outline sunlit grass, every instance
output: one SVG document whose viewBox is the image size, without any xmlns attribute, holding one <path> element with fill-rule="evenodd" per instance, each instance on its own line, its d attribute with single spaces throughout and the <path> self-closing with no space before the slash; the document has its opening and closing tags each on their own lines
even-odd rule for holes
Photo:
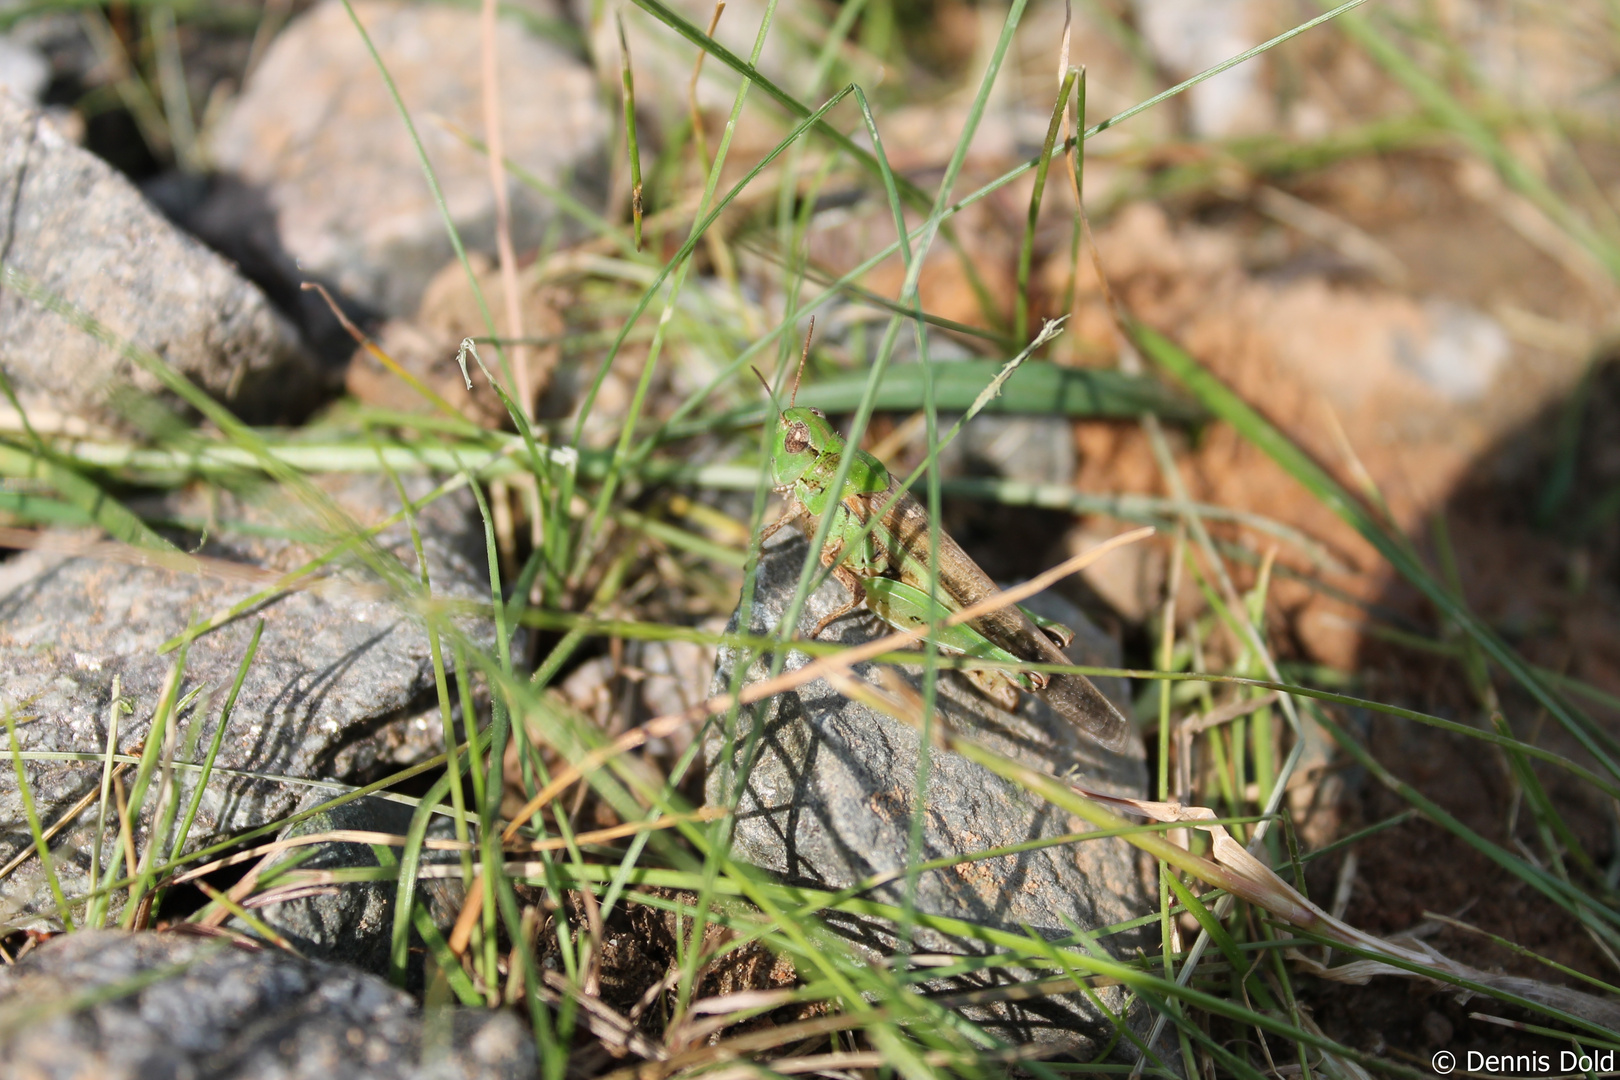
<svg viewBox="0 0 1620 1080">
<path fill-rule="evenodd" d="M 938 477 L 939 413 L 967 410 L 1000 363 L 930 364 L 929 334 L 959 326 L 921 307 L 921 267 L 937 239 L 973 270 L 950 219 L 1027 175 L 1033 185 L 1013 313 L 986 310 L 976 347 L 1012 355 L 1029 344 L 1035 226 L 1051 161 L 1231 65 L 1224 64 L 1063 140 L 1061 117 L 1085 79 L 1072 69 L 1059 84 L 1041 154 L 968 193 L 955 190 L 1025 7 L 1013 0 L 935 190 L 893 171 L 881 138 L 884 99 L 857 78 L 806 101 L 756 70 L 776 9 L 769 5 L 750 58 L 738 57 L 658 0 L 635 3 L 738 80 L 729 122 L 713 153 L 688 129 L 702 184 L 677 167 L 641 169 L 631 55 L 623 51 L 624 141 L 638 201 L 627 224 L 511 168 L 605 245 L 590 270 L 595 325 L 560 342 L 597 364 L 572 423 L 535 423 L 513 393 L 504 337 L 479 293 L 490 366 L 469 346 L 467 371 L 499 391 L 513 432 L 482 431 L 438 400 L 436 417 L 353 407 L 297 434 L 248 428 L 162 362 L 8 268 L 4 286 L 68 319 L 150 374 L 212 426 L 176 439 L 77 440 L 23 426 L 0 434 L 0 475 L 33 483 L 0 505 L 21 526 L 87 525 L 182 572 L 207 572 L 114 496 L 121 491 L 269 479 L 296 495 L 308 513 L 294 533 L 316 555 L 166 642 L 173 669 L 158 700 L 129 703 L 150 725 L 141 754 L 23 750 L 11 706 L 5 722 L 30 834 L 62 926 L 151 926 L 186 875 L 340 804 L 423 777 L 404 836 L 371 839 L 378 867 L 304 870 L 306 846 L 283 842 L 251 892 L 377 881 L 396 883 L 389 975 L 404 984 L 414 948 L 426 950 L 430 982 L 465 1006 L 521 1006 L 549 1077 L 562 1077 L 579 1027 L 602 1016 L 591 978 L 606 917 L 632 903 L 673 913 L 683 931 L 667 986 L 666 1056 L 639 1076 L 691 1075 L 754 1055 L 737 1075 L 890 1067 L 911 1077 L 1058 1072 L 926 992 L 925 981 L 956 970 L 1007 971 L 1024 994 L 1085 994 L 1115 1023 L 1114 1055 L 1094 1070 L 1265 1077 L 1285 1065 L 1351 1079 L 1364 1069 L 1417 1077 L 1421 1071 L 1327 1036 L 1299 1003 L 1305 982 L 1331 976 L 1300 950 L 1398 967 L 1559 1024 L 1558 1035 L 1604 1046 L 1608 983 L 1562 968 L 1596 994 L 1534 997 L 1490 975 L 1361 936 L 1307 903 L 1296 870 L 1329 850 L 1298 851 L 1284 799 L 1312 723 L 1410 809 L 1341 843 L 1420 817 L 1489 859 L 1499 876 L 1479 889 L 1526 886 L 1575 919 L 1611 958 L 1620 947 L 1620 906 L 1612 876 L 1581 843 L 1542 780 L 1550 768 L 1608 798 L 1620 797 L 1620 742 L 1573 701 L 1597 692 L 1532 666 L 1470 609 L 1451 575 L 1427 566 L 1363 493 L 1349 490 L 1169 338 L 1131 322 L 1122 327 L 1160 377 L 1098 371 L 1085 398 L 1053 405 L 1055 368 L 1007 384 L 1008 411 L 1143 420 L 1169 494 L 1162 498 Z M 806 386 L 803 400 L 852 415 L 852 445 L 879 411 L 922 412 L 927 453 L 908 478 L 937 521 L 947 495 L 1154 523 L 1172 537 L 1168 595 L 1153 631 L 1155 671 L 1133 670 L 1158 742 L 1154 800 L 1209 808 L 1209 818 L 1161 820 L 1088 795 L 922 722 L 920 740 L 962 754 L 1093 827 L 1072 837 L 922 861 L 915 847 L 905 878 L 1054 844 L 1125 840 L 1158 861 L 1159 907 L 1117 927 L 1081 928 L 1054 942 L 870 899 L 876 880 L 829 892 L 784 885 L 732 859 L 728 808 L 694 808 L 683 795 L 710 725 L 734 732 L 751 658 L 768 654 L 782 677 L 787 636 L 822 572 L 812 559 L 776 636 L 725 635 L 637 610 L 648 552 L 672 559 L 679 573 L 739 590 L 745 627 L 754 585 L 741 571 L 759 552 L 647 494 L 752 495 L 745 535 L 757 535 L 766 507 L 758 391 L 743 369 L 755 362 L 780 375 L 810 314 L 841 302 L 864 304 L 885 321 L 866 370 Z M 444 752 L 365 787 L 238 773 L 215 764 L 265 622 L 254 631 L 208 747 L 180 737 L 186 649 L 215 630 L 345 566 L 360 577 L 337 586 L 393 599 L 428 635 Z M 1206 523 L 1235 520 L 1324 566 L 1333 556 L 1290 525 L 1188 498 L 1162 425 L 1226 422 L 1359 533 L 1443 614 L 1455 637 L 1407 642 L 1460 661 L 1491 724 L 1473 725 L 1311 684 L 1280 663 L 1266 615 L 1273 561 L 1249 551 L 1244 574 Z M 1499 112 L 1461 100 L 1401 50 L 1390 29 L 1356 15 L 1350 33 L 1426 110 L 1424 117 L 1381 120 L 1311 145 L 1234 142 L 1223 152 L 1267 175 L 1455 134 L 1615 275 L 1614 237 L 1509 151 Z M 727 695 L 625 732 L 605 732 L 548 688 L 599 639 L 724 644 L 741 651 Z M 1373 756 L 1343 717 L 1366 711 L 1464 736 L 1508 763 L 1541 850 L 1512 850 L 1479 834 Z M 29 760 L 102 768 L 94 813 L 111 834 L 94 852 L 90 893 L 68 897 L 53 872 L 48 831 L 25 780 Z M 841 276 L 812 265 L 803 252 L 816 191 L 836 169 L 864 176 L 898 236 Z M 474 493 L 490 571 L 488 602 L 444 602 L 428 577 L 415 515 L 461 487 Z M 724 215 L 748 204 L 776 226 L 766 250 L 785 304 L 738 311 L 696 285 L 704 253 L 725 263 Z M 191 836 L 205 785 L 253 777 L 330 790 L 325 804 L 204 845 Z M 952 935 L 985 950 L 951 969 L 876 963 L 826 926 L 828 913 L 857 914 Z M 189 154 L 191 117 L 176 106 L 177 55 L 165 47 L 148 83 L 133 67 L 116 84 L 149 138 Z M 794 986 L 696 1007 L 705 965 L 751 943 L 792 959 Z M 364 529 L 308 479 L 331 470 L 382 473 L 397 487 L 404 510 Z M 892 50 L 893 6 L 877 2 L 828 26 L 813 84 L 861 75 L 840 48 L 859 29 L 865 49 Z M 1577 762 L 1533 744 L 1524 724 L 1494 708 L 1494 679 L 1518 685 L 1590 755 Z M 746 108 L 785 115 L 779 142 L 753 162 L 730 161 L 732 132 Z M 454 928 L 433 925 L 419 882 L 458 877 L 470 899 Z M 640 361 L 627 408 L 612 417 L 596 412 L 600 391 L 621 354 Z M 216 926 L 228 911 L 256 929 L 245 900 L 210 886 L 194 922 Z M 528 490 L 539 542 L 504 541 L 499 521 Z M 1185 747 L 1208 766 L 1173 782 L 1179 714 L 1205 718 Z M 698 388 L 676 403 L 654 399 L 659 368 L 688 364 Z M 896 297 L 872 297 L 860 278 L 894 256 L 906 270 Z M 599 830 L 573 818 L 567 799 L 586 791 L 622 824 Z M 411 531 L 417 572 L 380 548 L 378 533 L 403 521 Z M 1108 951 L 1111 937 L 1148 925 L 1160 940 L 1156 955 Z M 1156 174 L 1157 191 L 1218 184 L 1213 166 Z M 472 289 L 480 288 L 424 152 L 420 160 Z M 512 648 L 519 627 L 550 635 L 533 671 Z M 792 1004 L 802 1018 L 735 1034 L 727 1029 Z M 1174 616 L 1178 590 L 1201 591 L 1205 614 L 1183 625 Z M 694 736 L 669 762 L 641 752 L 654 736 Z M 1110 989 L 1146 1008 L 1147 1028 L 1101 1004 Z M 1240 63 L 1344 13 L 1350 3 L 1232 60 Z M 441 480 L 425 498 L 407 499 L 401 477 L 424 471 Z M 465 631 L 468 614 L 494 623 L 496 646 L 482 649 Z M 850 661 L 840 647 L 804 644 L 831 671 Z M 539 964 L 536 936 L 552 933 L 560 971 Z M 923 363 L 889 369 L 906 333 Z M 924 703 L 935 672 L 964 665 L 927 652 Z M 454 843 L 428 838 L 435 815 L 452 818 Z M 592 417 L 613 421 L 610 439 L 587 439 Z M 685 460 L 686 439 L 705 445 L 709 461 Z M 475 679 L 490 703 L 476 731 Z M 434 848 L 456 852 L 454 863 L 423 859 Z M 183 812 L 179 777 L 197 776 Z M 407 139 L 417 130 L 396 94 Z"/>
</svg>

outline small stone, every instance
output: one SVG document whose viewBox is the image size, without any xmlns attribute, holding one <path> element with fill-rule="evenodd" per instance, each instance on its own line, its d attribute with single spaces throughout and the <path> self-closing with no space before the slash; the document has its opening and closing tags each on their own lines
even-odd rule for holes
<svg viewBox="0 0 1620 1080">
<path fill-rule="evenodd" d="M 1474 309 L 1446 301 L 1432 300 L 1423 305 L 1429 331 L 1422 341 L 1398 332 L 1394 341 L 1395 356 L 1402 365 L 1417 375 L 1434 391 L 1451 403 L 1464 404 L 1481 398 L 1512 355 L 1512 345 L 1505 330 L 1492 318 Z"/>
<path fill-rule="evenodd" d="M 75 145 L 47 119 L 0 90 L 0 247 L 6 266 L 34 290 L 96 320 L 120 342 L 151 351 L 245 419 L 264 422 L 305 414 L 331 387 L 332 380 L 303 349 L 292 326 L 224 260 L 172 226 L 125 179 L 99 159 Z M 0 358 L 23 406 L 36 416 L 84 416 L 119 421 L 111 400 L 125 387 L 159 394 L 159 380 L 110 345 L 10 284 L 0 287 Z"/>
<path fill-rule="evenodd" d="M 1450 1020 L 1440 1013 L 1431 1010 L 1424 1017 L 1422 1023 L 1422 1030 L 1429 1045 L 1436 1048 L 1440 1048 L 1449 1045 L 1454 1034 L 1454 1026 Z"/>
<path fill-rule="evenodd" d="M 1244 51 L 1262 40 L 1255 32 L 1257 25 L 1264 25 L 1270 8 L 1253 0 L 1204 0 L 1196 5 L 1173 0 L 1133 0 L 1143 40 L 1166 69 L 1181 77 L 1192 76 Z M 1187 93 L 1190 134 L 1200 137 L 1217 138 L 1270 130 L 1275 123 L 1274 93 L 1264 83 L 1262 66 L 1250 61 L 1195 86 Z"/>
<path fill-rule="evenodd" d="M 267 949 L 251 950 L 227 942 L 173 933 L 86 931 L 58 937 L 0 973 L 0 1020 L 0 1061 L 7 1076 L 74 1076 L 349 1077 L 362 1080 L 528 1080 L 538 1069 L 533 1042 L 515 1013 L 463 1008 L 422 1011 L 405 993 L 368 974 Z"/>
<path fill-rule="evenodd" d="M 707 800 L 716 806 L 738 800 L 733 849 L 738 857 L 792 881 L 834 890 L 904 868 L 914 806 L 919 740 L 916 729 L 844 697 L 819 679 L 742 714 L 733 747 L 719 730 L 706 737 Z M 1120 839 L 1070 844 L 928 872 L 917 881 L 917 911 L 1050 938 L 1067 936 L 1066 920 L 1092 929 L 1135 917 L 1151 909 L 1137 851 Z M 1023 694 L 1017 713 L 1003 712 L 951 672 L 938 680 L 938 722 L 1002 755 L 1101 792 L 1140 798 L 1147 784 L 1143 750 L 1114 755 L 1086 739 L 1042 702 Z M 1083 828 L 1077 820 L 955 753 L 936 748 L 931 755 L 921 859 L 933 859 L 1065 834 Z M 1019 1038 L 1084 1046 L 1110 1030 L 1106 1020 L 1078 995 L 964 1010 L 971 1018 Z M 808 546 L 796 535 L 767 547 L 761 557 L 749 633 L 772 634 L 797 584 Z M 854 646 L 888 631 L 864 612 L 833 622 L 822 636 Z M 820 617 L 844 604 L 848 592 L 833 578 L 813 594 L 799 623 L 807 637 Z M 836 928 L 869 945 L 894 948 L 893 928 L 884 922 L 838 917 Z M 984 946 L 924 930 L 915 941 L 925 951 L 979 953 Z M 757 715 L 763 727 L 754 750 L 758 755 L 739 793 L 731 763 L 741 757 Z M 737 653 L 723 647 L 711 693 L 729 690 Z M 899 879 L 871 890 L 873 900 L 901 904 L 905 884 Z M 1118 662 L 1070 647 L 1076 663 Z M 755 661 L 743 685 L 764 677 L 769 661 Z M 853 676 L 874 683 L 875 665 L 857 664 Z M 1111 1009 L 1121 1008 L 1126 995 L 1110 990 L 1101 998 Z M 1042 611 L 1078 627 L 1079 611 Z M 1138 942 L 1127 935 L 1104 944 L 1128 952 Z M 787 671 L 809 663 L 805 654 L 790 652 Z"/>
<path fill-rule="evenodd" d="M 1080 574 L 1085 583 L 1123 619 L 1137 625 L 1144 624 L 1162 601 L 1167 558 L 1163 550 L 1147 543 L 1136 543 L 1109 552 L 1084 568 Z M 1066 538 L 1066 548 L 1074 554 L 1093 548 L 1111 538 L 1119 530 L 1094 523 L 1073 529 Z"/>
<path fill-rule="evenodd" d="M 455 253 L 413 144 L 376 64 L 341 1 L 324 0 L 292 21 L 271 45 L 236 104 L 209 141 L 218 166 L 266 189 L 278 216 L 282 243 L 307 271 L 334 282 L 343 292 L 389 315 L 410 314 L 430 279 Z M 456 131 L 483 139 L 479 14 L 476 8 L 382 0 L 361 0 L 352 6 L 404 101 L 433 166 L 451 218 L 469 249 L 494 252 L 495 203 L 487 158 L 464 143 Z M 499 25 L 497 50 L 506 155 L 544 183 L 568 186 L 575 171 L 592 166 L 612 125 L 588 66 L 509 16 Z M 552 214 L 549 202 L 509 177 L 512 236 L 519 251 L 537 245 Z"/>
<path fill-rule="evenodd" d="M 946 445 L 938 456 L 944 475 L 990 476 L 1023 483 L 1067 486 L 1072 483 L 1075 471 L 1072 423 L 1067 417 L 993 416 L 978 416 L 964 427 L 957 439 Z M 943 430 L 956 421 L 955 415 L 941 415 L 940 426 Z"/>
</svg>

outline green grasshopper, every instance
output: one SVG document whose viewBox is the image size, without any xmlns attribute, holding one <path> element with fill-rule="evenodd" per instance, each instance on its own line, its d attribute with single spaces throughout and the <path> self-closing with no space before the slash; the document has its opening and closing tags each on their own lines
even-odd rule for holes
<svg viewBox="0 0 1620 1080">
<path fill-rule="evenodd" d="M 996 585 L 947 533 L 933 531 L 927 511 L 907 493 L 899 491 L 882 462 L 859 448 L 850 450 L 820 410 L 795 406 L 798 379 L 774 433 L 771 460 L 774 488 L 789 498 L 786 513 L 762 532 L 762 543 L 787 523 L 801 521 L 808 537 L 828 512 L 835 516 L 819 559 L 852 594 L 849 603 L 820 619 L 811 636 L 818 636 L 827 625 L 865 604 L 874 615 L 902 630 L 934 626 L 934 641 L 941 649 L 973 657 L 1013 663 L 1070 663 L 1060 650 L 1073 636 L 1067 629 L 1011 604 L 954 627 L 939 628 L 950 615 L 998 593 Z M 1039 695 L 1083 733 L 1111 750 L 1123 751 L 1134 732 L 1112 703 L 1083 675 L 991 670 L 969 674 L 999 704 L 1012 705 L 1020 688 Z M 938 543 L 937 599 L 931 600 L 928 579 L 930 548 Z M 844 454 L 854 454 L 846 480 L 837 494 L 831 489 Z"/>
</svg>

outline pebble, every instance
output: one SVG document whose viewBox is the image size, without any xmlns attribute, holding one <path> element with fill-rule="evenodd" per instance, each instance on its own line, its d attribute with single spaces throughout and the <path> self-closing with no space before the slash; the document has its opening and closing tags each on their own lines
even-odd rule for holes
<svg viewBox="0 0 1620 1080">
<path fill-rule="evenodd" d="M 397 882 L 386 880 L 373 882 L 348 882 L 308 894 L 261 904 L 258 896 L 249 900 L 254 917 L 283 937 L 304 957 L 353 966 L 380 976 L 388 971 Z M 277 841 L 344 830 L 405 836 L 413 815 L 412 806 L 372 795 L 317 813 L 277 834 Z M 376 867 L 381 864 L 370 844 L 325 842 L 312 855 L 307 847 L 290 849 L 279 861 L 296 859 L 298 870 L 333 870 Z M 446 879 L 419 880 L 417 890 L 436 925 L 448 926 L 454 921 L 465 893 L 461 881 Z M 440 815 L 429 822 L 429 836 L 434 839 L 454 839 L 452 819 Z M 300 813 L 331 799 L 328 792 L 309 792 L 295 809 Z M 259 930 L 234 916 L 225 925 L 248 936 L 258 936 Z M 423 851 L 424 863 L 455 861 L 455 852 Z M 396 861 L 402 848 L 393 846 Z"/>
<path fill-rule="evenodd" d="M 410 314 L 434 273 L 453 255 L 452 245 L 411 139 L 366 45 L 340 0 L 323 0 L 291 22 L 275 40 L 209 143 L 216 165 L 265 190 L 278 218 L 282 244 L 307 272 L 332 281 L 346 294 L 388 315 Z M 352 5 L 408 109 L 441 188 L 450 217 L 469 248 L 494 252 L 495 203 L 486 156 L 468 147 L 455 131 L 483 139 L 478 9 L 385 0 L 360 0 Z M 567 186 L 593 172 L 612 124 L 588 65 L 510 17 L 499 25 L 497 50 L 506 156 L 547 184 Z M 513 241 L 519 251 L 536 246 L 553 216 L 553 203 L 509 178 Z"/>
<path fill-rule="evenodd" d="M 50 78 L 50 64 L 40 52 L 29 43 L 13 34 L 0 34 L 0 92 L 8 92 L 18 99 L 31 105 L 37 104 Z"/>
<path fill-rule="evenodd" d="M 1259 43 L 1265 35 L 1256 36 L 1256 31 L 1266 25 L 1270 6 L 1253 0 L 1208 0 L 1194 5 L 1179 0 L 1133 0 L 1142 39 L 1158 60 L 1179 79 L 1195 75 Z M 1272 92 L 1264 83 L 1264 67 L 1252 60 L 1202 82 L 1187 91 L 1188 124 L 1194 137 L 1217 138 L 1268 131 L 1275 125 L 1277 109 Z"/>
<path fill-rule="evenodd" d="M 1470 307 L 1448 301 L 1431 299 L 1423 305 L 1428 333 L 1421 340 L 1397 331 L 1393 341 L 1393 351 L 1398 363 L 1419 377 L 1432 390 L 1452 404 L 1468 404 L 1483 397 L 1512 356 L 1512 343 L 1503 327 L 1491 317 Z"/>
</svg>

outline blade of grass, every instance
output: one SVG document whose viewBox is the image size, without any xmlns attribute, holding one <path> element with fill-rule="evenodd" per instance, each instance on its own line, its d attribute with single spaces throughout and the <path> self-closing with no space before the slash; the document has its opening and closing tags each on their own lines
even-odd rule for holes
<svg viewBox="0 0 1620 1080">
<path fill-rule="evenodd" d="M 159 160 L 172 150 L 168 121 L 151 90 L 140 76 L 122 41 L 100 8 L 81 9 L 79 23 L 98 57 L 111 73 L 115 91 L 134 121 L 146 145 Z"/>
<path fill-rule="evenodd" d="M 780 153 L 798 140 L 792 135 L 735 186 L 727 196 L 714 204 L 714 198 L 751 83 L 745 80 L 736 93 L 730 117 L 710 168 L 691 231 L 681 249 L 665 267 L 625 325 L 619 341 L 603 359 L 594 382 L 582 402 L 580 416 L 575 426 L 573 446 L 580 446 L 585 421 L 594 403 L 595 395 L 622 343 L 665 277 L 671 278 L 666 299 L 615 447 L 613 456 L 589 520 L 580 533 L 569 580 L 576 583 L 592 554 L 592 542 L 603 521 L 619 480 L 660 354 L 666 330 L 691 266 L 691 255 L 702 235 L 731 200 L 732 194 L 740 191 Z M 775 14 L 776 0 L 767 0 L 755 41 L 752 60 L 758 62 Z M 845 96 L 842 92 L 829 101 L 823 112 Z M 571 498 L 571 491 L 564 487 L 563 504 Z M 712 202 L 714 210 L 703 215 Z"/>
<path fill-rule="evenodd" d="M 49 888 L 57 907 L 57 914 L 66 930 L 71 933 L 75 928 L 71 910 L 66 900 L 57 875 L 47 839 L 43 834 L 33 797 L 32 788 L 25 771 L 16 733 L 16 719 L 10 703 L 4 705 L 4 717 L 17 786 L 29 832 Z"/>
<path fill-rule="evenodd" d="M 286 938 L 225 893 L 202 880 L 198 880 L 196 884 L 199 890 L 247 926 L 262 939 L 295 956 L 301 956 Z"/>
<path fill-rule="evenodd" d="M 128 819 L 125 825 L 125 844 L 132 844 L 152 777 L 160 762 L 183 676 L 188 650 L 183 647 L 171 665 L 162 689 L 159 702 L 146 735 L 136 777 L 128 798 Z M 145 853 L 136 869 L 125 908 L 123 929 L 130 930 L 141 906 L 141 901 L 153 879 L 150 854 L 156 843 L 159 823 L 154 812 Z"/>
<path fill-rule="evenodd" d="M 415 149 L 433 200 L 439 211 L 456 256 L 461 263 L 487 332 L 492 337 L 498 338 L 498 331 L 491 311 L 468 257 L 463 241 L 451 215 L 441 187 L 415 126 L 392 77 L 364 26 L 349 0 L 341 1 L 385 85 Z M 507 385 L 516 385 L 508 356 L 498 341 L 494 346 Z"/>
<path fill-rule="evenodd" d="M 115 673 L 110 690 L 107 717 L 107 737 L 99 795 L 97 819 L 91 853 L 90 884 L 93 890 L 101 884 L 100 859 L 105 842 L 108 801 L 115 773 L 113 760 L 117 747 L 119 713 L 132 711 L 130 706 L 121 697 L 121 677 Z M 104 927 L 109 897 L 103 894 L 94 898 L 87 909 L 86 925 L 93 928 Z"/>
<path fill-rule="evenodd" d="M 1110 370 L 1066 368 L 1044 364 L 1028 364 L 1020 368 L 1005 384 L 1002 394 L 984 406 L 983 412 L 996 415 L 1060 415 L 1081 418 L 1127 418 L 1152 412 L 1171 422 L 1196 425 L 1210 417 L 1197 403 L 1150 376 L 1132 375 Z M 952 412 L 966 410 L 1005 364 L 1006 360 L 964 360 L 938 365 L 934 376 L 938 408 Z M 797 403 L 831 413 L 849 413 L 857 409 L 867 381 L 866 372 L 850 372 L 802 386 Z M 905 364 L 885 371 L 873 401 L 875 411 L 909 412 L 922 408 L 922 365 Z M 699 431 L 734 426 L 751 426 L 768 418 L 765 406 L 750 406 L 706 419 L 700 425 L 666 428 L 665 438 L 683 437 Z M 1028 339 L 1021 339 L 1017 349 L 1024 349 Z"/>
<path fill-rule="evenodd" d="M 203 768 L 196 780 L 193 794 L 169 855 L 169 864 L 177 861 L 195 820 L 240 691 L 257 651 L 265 624 L 261 618 L 254 629 L 223 707 L 203 763 Z"/>
<path fill-rule="evenodd" d="M 95 524 L 112 536 L 127 543 L 162 550 L 175 550 L 173 545 L 153 531 L 136 515 L 79 472 L 70 457 L 51 451 L 31 454 L 0 443 L 0 475 L 22 479 L 34 479 L 49 484 L 69 503 L 79 509 Z"/>
<path fill-rule="evenodd" d="M 157 80 L 164 107 L 164 116 L 172 142 L 177 166 L 187 172 L 200 172 L 204 164 L 199 148 L 196 125 L 190 100 L 173 7 L 165 4 L 153 7 L 149 13 L 148 24 L 155 55 Z"/>
<path fill-rule="evenodd" d="M 1038 162 L 1017 266 L 1016 283 L 1017 301 L 1013 331 L 1014 341 L 1026 341 L 1028 334 L 1029 309 L 1028 288 L 1033 256 L 1036 227 L 1050 162 L 1068 101 L 1078 75 L 1078 69 L 1071 67 L 1062 80 Z"/>
<path fill-rule="evenodd" d="M 621 81 L 623 100 L 623 113 L 632 189 L 631 197 L 633 246 L 637 252 L 642 249 L 642 230 L 643 198 L 641 164 L 636 127 L 635 93 L 630 51 L 624 26 L 622 12 L 615 12 L 620 47 Z"/>
</svg>

